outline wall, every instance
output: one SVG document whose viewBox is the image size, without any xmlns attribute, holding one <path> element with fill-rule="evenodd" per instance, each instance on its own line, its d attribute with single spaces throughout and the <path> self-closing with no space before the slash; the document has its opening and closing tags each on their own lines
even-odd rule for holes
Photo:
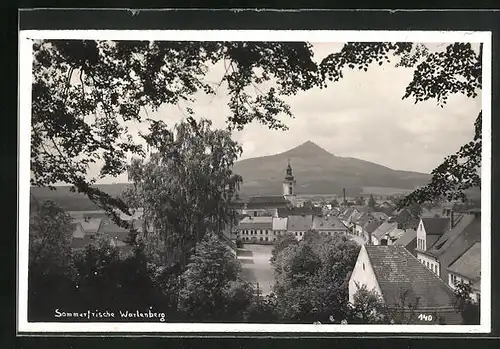
<svg viewBox="0 0 500 349">
<path fill-rule="evenodd" d="M 422 221 L 421 219 L 417 228 L 417 249 L 425 251 L 427 246 L 426 245 L 426 232 Z"/>
<path fill-rule="evenodd" d="M 377 281 L 371 264 L 368 255 L 364 246 L 362 246 L 357 260 L 349 282 L 349 302 L 353 303 L 353 298 L 358 289 L 357 283 L 360 287 L 365 284 L 368 290 L 373 290 L 381 295 L 381 291 Z"/>
<path fill-rule="evenodd" d="M 439 277 L 440 269 L 440 265 L 437 259 L 434 258 L 423 254 L 417 251 L 417 259 L 430 270 L 434 273 Z"/>
</svg>

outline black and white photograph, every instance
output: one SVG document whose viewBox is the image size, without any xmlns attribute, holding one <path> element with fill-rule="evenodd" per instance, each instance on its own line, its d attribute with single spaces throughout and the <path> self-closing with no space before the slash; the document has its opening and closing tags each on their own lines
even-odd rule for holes
<svg viewBox="0 0 500 349">
<path fill-rule="evenodd" d="M 18 296 L 18 331 L 37 332 L 244 332 L 483 333 L 491 331 L 490 173 L 491 169 L 491 36 L 489 32 L 315 31 L 72 31 L 21 31 L 20 38 Z"/>
</svg>

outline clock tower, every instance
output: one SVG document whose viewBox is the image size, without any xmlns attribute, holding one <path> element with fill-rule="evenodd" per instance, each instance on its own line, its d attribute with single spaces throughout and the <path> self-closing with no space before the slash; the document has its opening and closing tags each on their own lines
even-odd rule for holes
<svg viewBox="0 0 500 349">
<path fill-rule="evenodd" d="M 288 165 L 286 170 L 286 174 L 285 178 L 283 182 L 283 195 L 286 200 L 290 201 L 290 203 L 295 207 L 297 203 L 295 190 L 296 182 L 294 178 L 292 168 L 290 164 L 290 160 L 288 160 Z"/>
</svg>

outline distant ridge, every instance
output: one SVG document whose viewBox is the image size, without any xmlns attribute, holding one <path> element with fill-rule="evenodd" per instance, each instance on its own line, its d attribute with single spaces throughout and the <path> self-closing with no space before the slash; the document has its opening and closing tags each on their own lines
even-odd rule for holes
<svg viewBox="0 0 500 349">
<path fill-rule="evenodd" d="M 334 194 L 341 195 L 344 187 L 347 191 L 347 195 L 351 197 L 371 193 L 375 195 L 395 195 L 399 193 L 405 193 L 429 182 L 430 178 L 429 174 L 406 171 L 399 171 L 371 162 L 354 158 L 337 157 L 310 140 L 300 145 L 279 154 L 242 160 L 237 162 L 233 168 L 235 173 L 242 175 L 244 181 L 239 195 L 244 198 L 254 195 L 282 195 L 282 185 L 288 160 L 290 160 L 294 175 L 297 182 L 296 194 Z M 98 208 L 85 195 L 69 192 L 70 186 L 63 186 L 54 191 L 44 188 L 33 187 L 31 192 L 38 200 L 51 199 L 58 203 L 67 210 L 94 210 Z M 112 196 L 120 196 L 123 191 L 129 184 L 125 183 L 95 185 Z"/>
<path fill-rule="evenodd" d="M 358 195 L 362 192 L 364 187 L 378 187 L 397 188 L 407 190 L 411 190 L 428 183 L 431 175 L 415 172 L 394 170 L 385 166 L 359 159 L 339 157 L 327 151 L 312 141 L 308 141 L 284 152 L 273 155 L 242 160 L 237 162 L 234 166 L 234 171 L 242 176 L 244 181 L 241 189 L 242 193 L 250 195 L 280 194 L 282 190 L 282 181 L 289 158 L 297 181 L 297 194 L 307 194 L 342 193 L 342 188 L 346 188 L 351 195 Z"/>
</svg>

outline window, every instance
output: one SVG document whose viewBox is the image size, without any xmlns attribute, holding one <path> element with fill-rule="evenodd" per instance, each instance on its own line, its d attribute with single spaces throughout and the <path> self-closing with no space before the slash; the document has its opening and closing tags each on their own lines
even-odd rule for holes
<svg viewBox="0 0 500 349">
<path fill-rule="evenodd" d="M 362 264 L 363 270 L 365 270 L 365 263 Z"/>
<path fill-rule="evenodd" d="M 268 235 L 268 230 L 265 231 L 266 235 Z"/>
<path fill-rule="evenodd" d="M 268 241 L 268 237 L 265 237 L 265 241 Z"/>
</svg>

